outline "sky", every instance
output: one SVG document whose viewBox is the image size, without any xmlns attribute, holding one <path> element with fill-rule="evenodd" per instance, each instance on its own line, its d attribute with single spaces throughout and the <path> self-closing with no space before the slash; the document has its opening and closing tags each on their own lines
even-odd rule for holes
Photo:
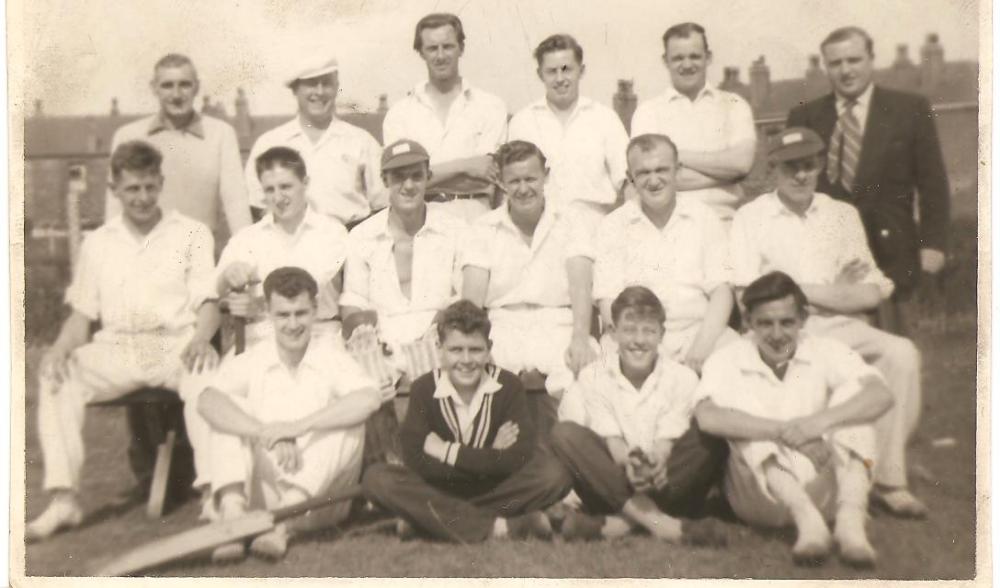
<svg viewBox="0 0 1000 588">
<path fill-rule="evenodd" d="M 977 0 L 616 0 L 310 0 L 146 0 L 142 2 L 37 0 L 23 4 L 24 103 L 29 114 L 36 98 L 42 100 L 45 114 L 99 114 L 109 112 L 112 97 L 117 97 L 123 113 L 152 112 L 156 107 L 148 86 L 154 62 L 166 52 L 186 53 L 196 62 L 202 82 L 202 93 L 222 101 L 231 114 L 237 87 L 246 90 L 252 114 L 284 114 L 294 112 L 294 101 L 281 81 L 302 56 L 326 51 L 340 60 L 341 99 L 374 110 L 380 93 L 389 95 L 390 104 L 426 77 L 424 65 L 412 48 L 413 26 L 422 15 L 436 11 L 454 12 L 462 18 L 468 36 L 460 71 L 470 83 L 502 97 L 512 113 L 543 94 L 531 54 L 535 46 L 548 35 L 562 31 L 574 35 L 584 48 L 587 71 L 581 87 L 585 94 L 609 104 L 618 79 L 633 79 L 641 101 L 662 91 L 668 79 L 660 58 L 662 32 L 673 23 L 692 20 L 706 27 L 713 58 L 708 81 L 718 83 L 724 66 L 739 66 L 742 80 L 748 82 L 747 66 L 764 54 L 774 80 L 801 76 L 824 34 L 839 26 L 856 23 L 875 37 L 876 66 L 886 66 L 894 60 L 897 44 L 906 43 L 914 63 L 928 32 L 938 33 L 948 59 L 978 59 Z"/>
</svg>

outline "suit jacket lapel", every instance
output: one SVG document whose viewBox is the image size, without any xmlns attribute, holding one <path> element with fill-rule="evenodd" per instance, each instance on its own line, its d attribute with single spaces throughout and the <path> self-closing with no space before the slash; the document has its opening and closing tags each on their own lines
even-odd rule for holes
<svg viewBox="0 0 1000 588">
<path fill-rule="evenodd" d="M 869 186 L 873 186 L 878 183 L 878 173 L 882 168 L 890 137 L 891 119 L 892 110 L 891 105 L 886 103 L 886 98 L 876 85 L 873 90 L 868 112 L 862 144 L 862 148 L 856 173 L 853 192 L 860 197 L 865 193 L 858 188 Z"/>
</svg>

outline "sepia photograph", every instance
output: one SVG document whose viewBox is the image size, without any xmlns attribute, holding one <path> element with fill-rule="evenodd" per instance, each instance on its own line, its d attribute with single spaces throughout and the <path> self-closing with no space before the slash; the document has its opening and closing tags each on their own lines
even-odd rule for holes
<svg viewBox="0 0 1000 588">
<path fill-rule="evenodd" d="M 837 580 L 992 582 L 989 385 L 992 3 L 975 0 L 863 1 L 465 0 L 149 0 L 145 2 L 33 0 L 8 6 L 12 347 L 10 569 L 12 585 L 71 584 L 81 578 L 449 578 Z"/>
</svg>

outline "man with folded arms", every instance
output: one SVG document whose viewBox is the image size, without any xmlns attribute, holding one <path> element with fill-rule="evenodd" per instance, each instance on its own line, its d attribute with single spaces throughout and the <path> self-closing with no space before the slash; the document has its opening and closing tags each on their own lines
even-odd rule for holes
<svg viewBox="0 0 1000 588">
<path fill-rule="evenodd" d="M 798 281 L 812 309 L 804 328 L 811 333 L 833 338 L 849 346 L 883 374 L 896 403 L 876 424 L 880 450 L 873 499 L 896 516 L 921 518 L 927 514 L 926 506 L 907 489 L 906 444 L 918 424 L 921 402 L 919 351 L 909 339 L 872 327 L 864 316 L 893 294 L 893 284 L 878 268 L 870 250 L 859 214 L 853 206 L 816 191 L 817 181 L 824 168 L 824 143 L 814 131 L 801 127 L 790 127 L 777 136 L 769 148 L 769 159 L 777 190 L 759 197 L 738 210 L 730 235 L 734 285 L 740 289 L 767 272 L 782 271 Z"/>
<path fill-rule="evenodd" d="M 879 372 L 839 341 L 805 333 L 802 328 L 808 314 L 806 296 L 793 280 L 781 272 L 771 272 L 752 282 L 742 294 L 750 335 L 713 354 L 705 365 L 698 391 L 697 422 L 705 432 L 728 439 L 731 451 L 723 487 L 735 515 L 750 523 L 765 526 L 794 524 L 799 534 L 791 552 L 797 564 L 814 565 L 827 558 L 834 540 L 846 564 L 862 567 L 874 565 L 876 554 L 866 536 L 865 526 L 875 449 L 874 421 L 892 405 L 892 398 Z M 833 538 L 826 521 L 835 520 Z"/>
</svg>

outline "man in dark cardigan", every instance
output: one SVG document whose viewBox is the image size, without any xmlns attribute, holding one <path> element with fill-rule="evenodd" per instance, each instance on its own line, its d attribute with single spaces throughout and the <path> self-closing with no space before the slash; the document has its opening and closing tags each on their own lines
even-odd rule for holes
<svg viewBox="0 0 1000 588">
<path fill-rule="evenodd" d="M 417 378 L 411 388 L 409 406 L 401 434 L 404 465 L 373 464 L 366 472 L 362 484 L 368 500 L 400 516 L 399 531 L 402 536 L 417 532 L 438 540 L 474 542 L 493 537 L 528 535 L 551 537 L 551 529 L 540 511 L 562 499 L 573 484 L 568 470 L 548 452 L 535 451 L 535 426 L 527 409 L 525 393 L 516 375 L 488 364 L 490 323 L 485 312 L 468 301 L 459 301 L 446 308 L 438 323 L 443 367 Z"/>
</svg>

